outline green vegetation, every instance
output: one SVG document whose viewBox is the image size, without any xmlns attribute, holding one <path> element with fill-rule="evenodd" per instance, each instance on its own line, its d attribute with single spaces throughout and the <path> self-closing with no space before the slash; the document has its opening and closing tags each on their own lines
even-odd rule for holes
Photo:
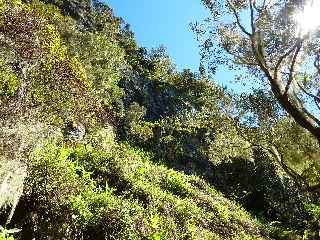
<svg viewBox="0 0 320 240">
<path fill-rule="evenodd" d="M 0 61 L 1 67 L 0 69 L 1 73 L 1 78 L 0 76 L 1 81 L 0 86 L 1 92 L 1 96 L 5 96 L 10 97 L 14 96 L 19 86 L 19 81 L 17 77 L 10 67 L 9 65 L 2 61 Z"/>
<path fill-rule="evenodd" d="M 0 217 L 0 239 L 146 239 L 155 240 L 178 239 L 233 239 L 283 239 L 306 240 L 318 239 L 320 215 L 317 187 L 320 181 L 318 159 L 320 155 L 317 140 L 285 113 L 268 91 L 261 90 L 239 96 L 217 86 L 205 72 L 193 73 L 189 70 L 177 71 L 163 48 L 148 51 L 138 46 L 131 31 L 121 18 L 115 17 L 109 7 L 98 1 L 48 0 L 0 0 Z"/>
</svg>

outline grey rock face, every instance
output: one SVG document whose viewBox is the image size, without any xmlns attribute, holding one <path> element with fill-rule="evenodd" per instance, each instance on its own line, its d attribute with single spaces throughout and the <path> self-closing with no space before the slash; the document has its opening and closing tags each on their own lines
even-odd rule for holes
<svg viewBox="0 0 320 240">
<path fill-rule="evenodd" d="M 86 131 L 84 125 L 80 123 L 74 124 L 69 122 L 63 130 L 64 137 L 70 140 L 78 141 L 82 141 L 84 138 Z"/>
</svg>

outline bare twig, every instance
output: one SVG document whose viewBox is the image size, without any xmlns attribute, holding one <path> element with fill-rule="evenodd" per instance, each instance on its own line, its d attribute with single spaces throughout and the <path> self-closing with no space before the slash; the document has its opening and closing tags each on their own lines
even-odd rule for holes
<svg viewBox="0 0 320 240">
<path fill-rule="evenodd" d="M 228 0 L 227 1 L 227 2 L 229 6 L 232 11 L 234 16 L 235 16 L 237 25 L 238 25 L 242 32 L 248 36 L 251 37 L 252 34 L 248 32 L 245 28 L 241 23 L 240 17 L 236 10 L 235 6 Z"/>
<path fill-rule="evenodd" d="M 303 87 L 302 88 L 301 84 L 297 83 L 297 84 L 302 91 L 307 95 L 313 98 L 315 102 L 318 109 L 320 110 L 320 104 L 319 106 L 320 102 L 320 97 L 317 96 L 309 92 Z"/>
<path fill-rule="evenodd" d="M 285 163 L 283 155 L 279 152 L 277 148 L 271 142 L 267 141 L 266 146 L 264 144 L 258 143 L 255 142 L 248 138 L 244 132 L 243 134 L 242 127 L 238 124 L 240 123 L 236 121 L 235 126 L 239 133 L 242 138 L 249 143 L 251 147 L 256 147 L 264 150 L 268 152 L 273 156 L 275 160 L 288 176 L 295 182 L 296 186 L 300 188 L 300 190 L 305 191 L 318 191 L 320 188 L 320 183 L 316 185 L 310 186 L 306 179 L 304 178 L 293 169 Z"/>
<path fill-rule="evenodd" d="M 274 75 L 276 76 L 280 66 L 282 64 L 283 60 L 289 56 L 290 56 L 291 53 L 294 52 L 295 49 L 297 48 L 299 41 L 296 41 L 298 42 L 283 55 L 280 57 L 277 63 L 274 71 Z"/>
</svg>

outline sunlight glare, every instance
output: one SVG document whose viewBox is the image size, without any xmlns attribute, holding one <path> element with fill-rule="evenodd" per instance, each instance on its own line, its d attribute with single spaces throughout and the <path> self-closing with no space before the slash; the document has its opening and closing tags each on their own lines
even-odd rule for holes
<svg viewBox="0 0 320 240">
<path fill-rule="evenodd" d="M 303 36 L 307 35 L 315 31 L 319 26 L 320 28 L 320 1 L 318 0 L 311 0 L 304 6 L 303 10 L 296 14 L 296 19 L 298 26 L 298 32 Z"/>
</svg>

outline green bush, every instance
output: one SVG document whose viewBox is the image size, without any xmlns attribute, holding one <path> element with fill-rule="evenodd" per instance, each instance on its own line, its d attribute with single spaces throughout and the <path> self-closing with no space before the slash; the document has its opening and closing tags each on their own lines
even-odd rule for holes
<svg viewBox="0 0 320 240">
<path fill-rule="evenodd" d="M 9 65 L 7 64 L 0 58 L 0 96 L 12 97 L 15 95 L 20 83 L 20 81 L 19 79 Z"/>
<path fill-rule="evenodd" d="M 262 239 L 258 226 L 244 211 L 217 192 L 208 187 L 201 179 L 173 171 L 163 166 L 152 163 L 152 155 L 124 144 L 113 142 L 108 152 L 103 151 L 104 148 L 92 141 L 72 147 L 67 147 L 61 142 L 52 140 L 40 143 L 28 161 L 28 175 L 24 192 L 16 211 L 14 222 L 22 230 L 19 236 L 26 238 L 31 231 L 32 236 L 38 238 L 52 237 L 69 239 L 73 236 L 88 239 L 105 239 L 105 237 L 117 239 L 209 239 L 205 236 L 218 236 L 222 239 L 233 239 L 239 231 L 243 232 L 243 236 L 255 236 Z M 26 225 L 24 221 L 36 215 L 37 217 Z M 24 206 L 30 206 L 27 210 Z"/>
</svg>

